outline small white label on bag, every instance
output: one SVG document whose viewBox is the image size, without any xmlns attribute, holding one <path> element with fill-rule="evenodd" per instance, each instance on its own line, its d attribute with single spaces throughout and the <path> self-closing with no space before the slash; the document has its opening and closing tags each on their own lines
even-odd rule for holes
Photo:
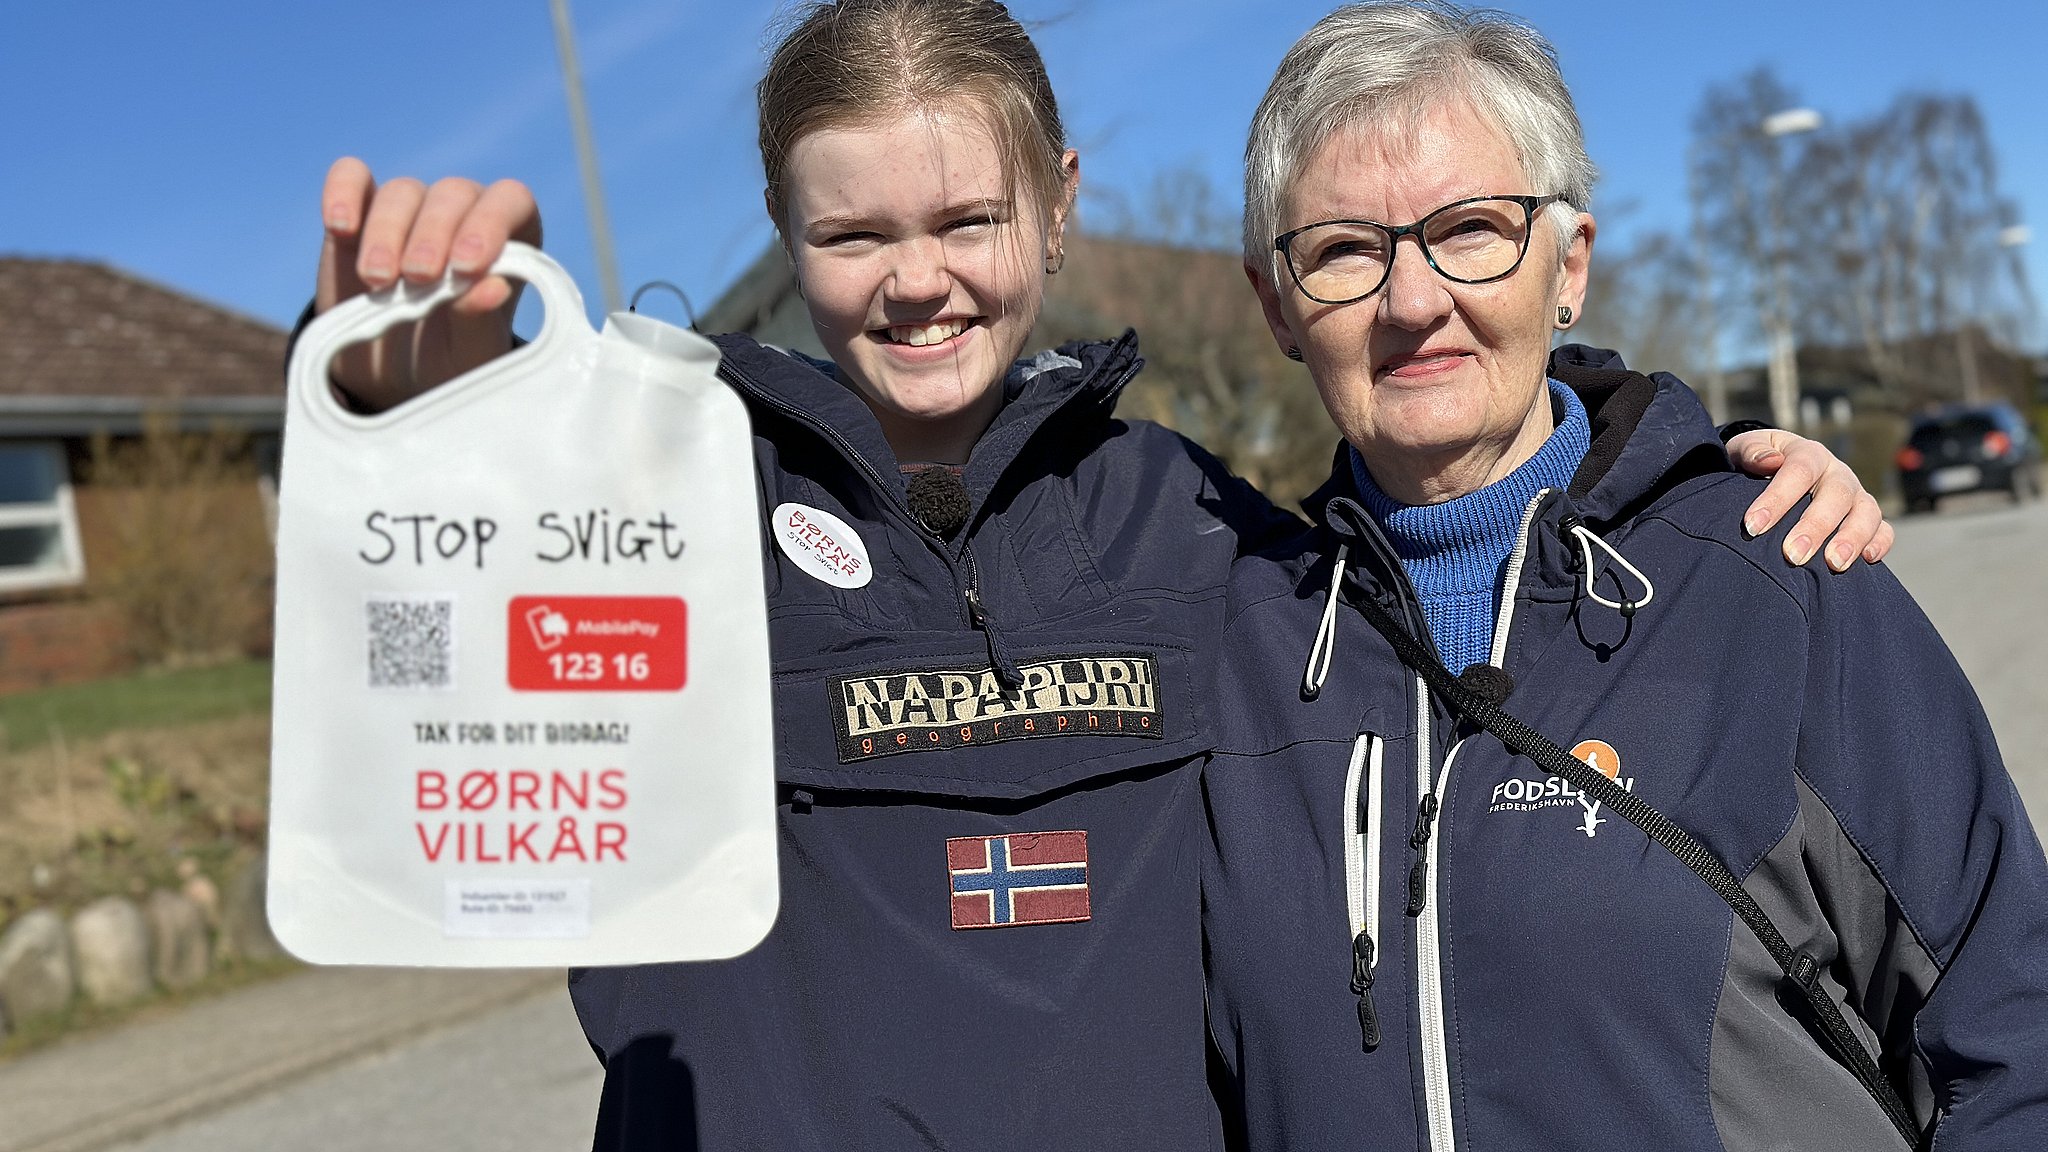
<svg viewBox="0 0 2048 1152">
<path fill-rule="evenodd" d="M 873 578 L 865 543 L 854 529 L 830 512 L 795 503 L 784 503 L 775 508 L 771 516 L 771 531 L 782 551 L 803 571 L 835 587 L 853 589 L 864 587 Z"/>
<path fill-rule="evenodd" d="M 590 935 L 591 882 L 587 879 L 519 881 L 452 879 L 445 881 L 444 935 L 451 938 L 486 939 L 584 939 Z"/>
</svg>

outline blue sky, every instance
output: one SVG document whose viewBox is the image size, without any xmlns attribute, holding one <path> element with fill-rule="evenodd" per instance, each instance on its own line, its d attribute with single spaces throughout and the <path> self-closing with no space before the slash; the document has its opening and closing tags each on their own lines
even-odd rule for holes
<svg viewBox="0 0 2048 1152">
<path fill-rule="evenodd" d="M 380 175 L 521 177 L 542 202 L 550 248 L 579 279 L 594 307 L 599 294 L 546 0 L 218 0 L 183 3 L 102 1 L 11 5 L 0 19 L 0 252 L 95 258 L 274 322 L 287 323 L 309 295 L 318 238 L 318 186 L 328 162 L 345 152 L 363 156 Z M 2038 235 L 2027 256 L 2037 293 L 2048 281 L 2048 121 L 2039 55 L 2048 36 L 2048 5 L 2008 0 L 1659 3 L 1654 0 L 1508 0 L 1556 43 L 1604 176 L 1595 206 L 1613 238 L 1638 227 L 1684 227 L 1683 166 L 1688 123 L 1703 88 L 1765 62 L 1829 117 L 1868 116 L 1904 88 L 1968 93 L 1981 102 L 2001 158 L 2001 183 Z M 702 306 L 746 266 L 772 236 L 761 211 L 751 95 L 777 5 L 746 0 L 574 0 L 583 65 L 625 289 L 656 277 L 682 284 Z M 1036 30 L 1090 187 L 1140 190 L 1158 170 L 1194 164 L 1234 197 L 1243 128 L 1284 48 L 1330 6 L 1313 0 L 1018 0 L 1012 8 Z"/>
</svg>

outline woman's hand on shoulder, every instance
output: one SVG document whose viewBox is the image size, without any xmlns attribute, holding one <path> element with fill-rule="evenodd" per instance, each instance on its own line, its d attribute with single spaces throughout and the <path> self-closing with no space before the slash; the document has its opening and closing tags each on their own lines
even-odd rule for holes
<svg viewBox="0 0 2048 1152">
<path fill-rule="evenodd" d="M 496 261 L 508 240 L 540 244 L 540 216 L 531 192 L 519 181 L 502 180 L 487 186 L 462 178 L 445 178 L 430 185 L 406 176 L 379 185 L 365 162 L 345 156 L 330 167 L 322 192 L 323 243 L 315 299 L 317 313 L 355 296 L 386 288 L 402 279 L 419 284 L 435 283 L 451 266 L 459 276 L 480 272 Z M 381 411 L 506 353 L 512 347 L 511 324 L 519 291 L 503 277 L 487 276 L 448 305 L 418 322 L 398 325 L 379 338 L 343 351 L 331 366 L 330 377 L 359 407 Z"/>
<path fill-rule="evenodd" d="M 1789 562 L 1802 565 L 1822 550 L 1828 567 L 1837 572 L 1846 571 L 1858 557 L 1875 564 L 1889 552 L 1894 540 L 1894 529 L 1851 468 L 1820 443 L 1783 430 L 1763 429 L 1741 433 L 1727 443 L 1731 463 L 1750 475 L 1771 477 L 1770 483 L 1745 513 L 1744 529 L 1751 537 L 1770 530 L 1799 499 L 1811 492 L 1813 499 L 1804 514 L 1785 536 L 1784 553 Z"/>
</svg>

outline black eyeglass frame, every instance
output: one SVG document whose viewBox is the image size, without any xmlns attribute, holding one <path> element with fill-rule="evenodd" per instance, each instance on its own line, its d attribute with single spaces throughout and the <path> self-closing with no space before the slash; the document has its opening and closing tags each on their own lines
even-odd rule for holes
<svg viewBox="0 0 2048 1152">
<path fill-rule="evenodd" d="M 1513 274 L 1526 257 L 1539 211 L 1552 203 L 1565 201 L 1564 193 L 1543 196 L 1523 195 L 1479 195 L 1442 205 L 1411 224 L 1395 226 L 1364 219 L 1333 219 L 1314 222 L 1283 233 L 1275 239 L 1274 245 L 1298 290 L 1311 301 L 1328 305 L 1349 304 L 1368 297 L 1380 290 L 1390 277 L 1401 237 L 1412 235 L 1428 265 L 1441 276 L 1455 283 L 1482 284 L 1497 282 Z M 1528 221 L 1517 258 L 1506 270 L 1496 275 L 1477 279 L 1465 279 L 1446 272 L 1437 263 L 1424 234 L 1424 227 L 1443 212 L 1492 199 L 1520 204 L 1527 213 Z M 1380 280 L 1365 292 L 1340 300 L 1331 300 L 1316 296 L 1306 288 L 1289 250 L 1292 239 L 1310 230 L 1332 224 L 1364 225 L 1378 228 L 1390 236 L 1387 263 Z"/>
</svg>

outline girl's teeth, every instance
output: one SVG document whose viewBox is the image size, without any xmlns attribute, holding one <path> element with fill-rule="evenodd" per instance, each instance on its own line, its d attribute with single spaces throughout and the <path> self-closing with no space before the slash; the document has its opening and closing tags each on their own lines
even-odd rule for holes
<svg viewBox="0 0 2048 1152">
<path fill-rule="evenodd" d="M 960 334 L 967 326 L 965 321 L 952 321 L 928 326 L 899 326 L 888 329 L 888 336 L 892 341 L 920 347 L 942 342 Z"/>
</svg>

